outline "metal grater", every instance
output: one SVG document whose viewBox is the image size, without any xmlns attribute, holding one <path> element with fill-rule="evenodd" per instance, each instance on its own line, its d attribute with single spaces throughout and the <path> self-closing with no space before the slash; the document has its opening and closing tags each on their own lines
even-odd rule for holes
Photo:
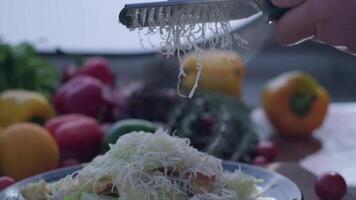
<svg viewBox="0 0 356 200">
<path fill-rule="evenodd" d="M 280 18 L 288 9 L 276 8 L 267 0 L 194 0 L 196 1 L 188 0 L 175 0 L 173 1 L 168 1 L 154 2 L 130 4 L 126 4 L 120 13 L 119 17 L 119 21 L 128 28 L 131 29 L 155 25 L 159 25 L 158 21 L 172 16 L 185 9 L 197 7 L 219 7 L 230 13 L 226 17 L 225 21 L 236 20 L 249 17 L 261 11 L 268 21 L 274 20 Z M 193 22 L 198 23 L 211 22 L 205 20 L 212 20 L 214 19 L 202 18 L 195 18 Z M 199 13 L 202 15 L 207 15 L 210 13 Z"/>
</svg>

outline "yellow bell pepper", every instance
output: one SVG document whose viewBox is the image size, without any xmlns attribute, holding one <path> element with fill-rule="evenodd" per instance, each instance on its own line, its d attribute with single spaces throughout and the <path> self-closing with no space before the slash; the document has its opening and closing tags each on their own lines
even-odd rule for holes
<svg viewBox="0 0 356 200">
<path fill-rule="evenodd" d="M 240 56 L 236 53 L 232 51 L 218 50 L 214 50 L 201 53 L 192 53 L 186 56 L 183 61 L 183 65 L 186 75 L 183 81 L 183 85 L 187 90 L 191 90 L 195 83 L 196 79 L 198 75 L 198 66 L 202 65 L 203 68 L 201 74 L 198 86 L 198 90 L 221 93 L 230 96 L 241 97 L 242 95 L 243 82 L 245 74 L 245 65 L 242 60 Z"/>
<path fill-rule="evenodd" d="M 7 90 L 0 94 L 0 127 L 5 127 L 15 123 L 22 122 L 30 121 L 35 122 L 43 122 L 48 119 L 54 115 L 54 111 L 45 97 L 39 93 L 30 91 L 22 90 Z"/>
</svg>

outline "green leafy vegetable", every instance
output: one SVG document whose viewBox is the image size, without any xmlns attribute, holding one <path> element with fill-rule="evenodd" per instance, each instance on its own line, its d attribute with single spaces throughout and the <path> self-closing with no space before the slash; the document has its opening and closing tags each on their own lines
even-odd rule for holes
<svg viewBox="0 0 356 200">
<path fill-rule="evenodd" d="M 216 94 L 196 94 L 193 99 L 182 100 L 171 114 L 170 118 L 169 125 L 177 136 L 190 138 L 193 146 L 208 153 L 224 159 L 249 162 L 252 158 L 248 154 L 253 150 L 258 139 L 255 132 L 254 133 L 253 125 L 250 119 L 250 109 L 242 102 L 234 98 Z M 205 122 L 208 116 L 209 121 Z"/>
<path fill-rule="evenodd" d="M 10 89 L 23 89 L 37 91 L 43 94 L 49 98 L 52 92 L 55 88 L 59 82 L 59 77 L 58 73 L 55 68 L 38 55 L 35 50 L 31 45 L 27 44 L 21 44 L 17 46 L 12 47 L 6 44 L 0 44 L 0 92 Z"/>
</svg>

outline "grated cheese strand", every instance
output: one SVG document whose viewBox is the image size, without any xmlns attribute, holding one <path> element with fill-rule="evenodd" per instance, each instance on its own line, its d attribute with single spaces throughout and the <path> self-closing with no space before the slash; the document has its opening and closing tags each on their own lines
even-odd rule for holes
<svg viewBox="0 0 356 200">
<path fill-rule="evenodd" d="M 169 57 L 177 55 L 180 63 L 183 56 L 190 51 L 197 51 L 207 47 L 210 49 L 221 48 L 231 48 L 234 41 L 238 42 L 239 46 L 246 48 L 248 42 L 235 33 L 233 33 L 229 20 L 229 17 L 232 11 L 231 1 L 218 6 L 211 6 L 211 4 L 201 4 L 193 6 L 181 8 L 182 7 L 171 7 L 159 8 L 156 15 L 156 20 L 154 16 L 156 11 L 154 8 L 146 9 L 141 9 L 134 14 L 133 19 L 134 27 L 139 27 L 139 36 L 141 45 L 145 48 L 145 46 L 141 34 L 143 30 L 148 43 L 150 46 L 154 47 L 150 39 L 151 35 L 159 34 L 162 41 L 160 45 L 163 55 Z M 194 85 L 188 95 L 182 94 L 180 87 L 181 79 L 185 78 L 185 74 L 182 64 L 178 76 L 177 92 L 178 91 L 179 96 L 191 98 L 198 87 L 202 69 L 202 66 L 197 66 L 198 71 Z M 148 20 L 148 28 L 143 28 L 147 16 Z"/>
</svg>

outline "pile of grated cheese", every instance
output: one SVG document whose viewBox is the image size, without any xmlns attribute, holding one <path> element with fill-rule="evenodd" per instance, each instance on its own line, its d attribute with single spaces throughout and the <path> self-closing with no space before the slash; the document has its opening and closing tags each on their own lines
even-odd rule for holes
<svg viewBox="0 0 356 200">
<path fill-rule="evenodd" d="M 81 170 L 74 175 L 68 176 L 57 182 L 50 184 L 49 188 L 52 194 L 50 199 L 57 200 L 104 200 L 108 199 L 131 200 L 203 200 L 272 200 L 274 198 L 265 198 L 259 197 L 260 191 L 256 185 L 257 180 L 254 177 L 244 174 L 239 170 L 232 172 L 223 171 L 222 162 L 221 160 L 201 152 L 189 145 L 189 140 L 172 136 L 162 130 L 158 130 L 156 133 L 134 132 L 120 137 L 116 144 L 111 145 L 111 150 L 104 155 L 99 156 Z M 214 177 L 213 187 L 208 191 L 202 190 L 198 192 L 193 191 L 192 179 L 201 173 L 208 177 Z M 115 193 L 117 197 L 100 195 L 98 191 L 105 183 L 109 183 L 109 191 Z M 203 189 L 205 183 L 208 184 L 208 181 L 203 181 Z"/>
</svg>

